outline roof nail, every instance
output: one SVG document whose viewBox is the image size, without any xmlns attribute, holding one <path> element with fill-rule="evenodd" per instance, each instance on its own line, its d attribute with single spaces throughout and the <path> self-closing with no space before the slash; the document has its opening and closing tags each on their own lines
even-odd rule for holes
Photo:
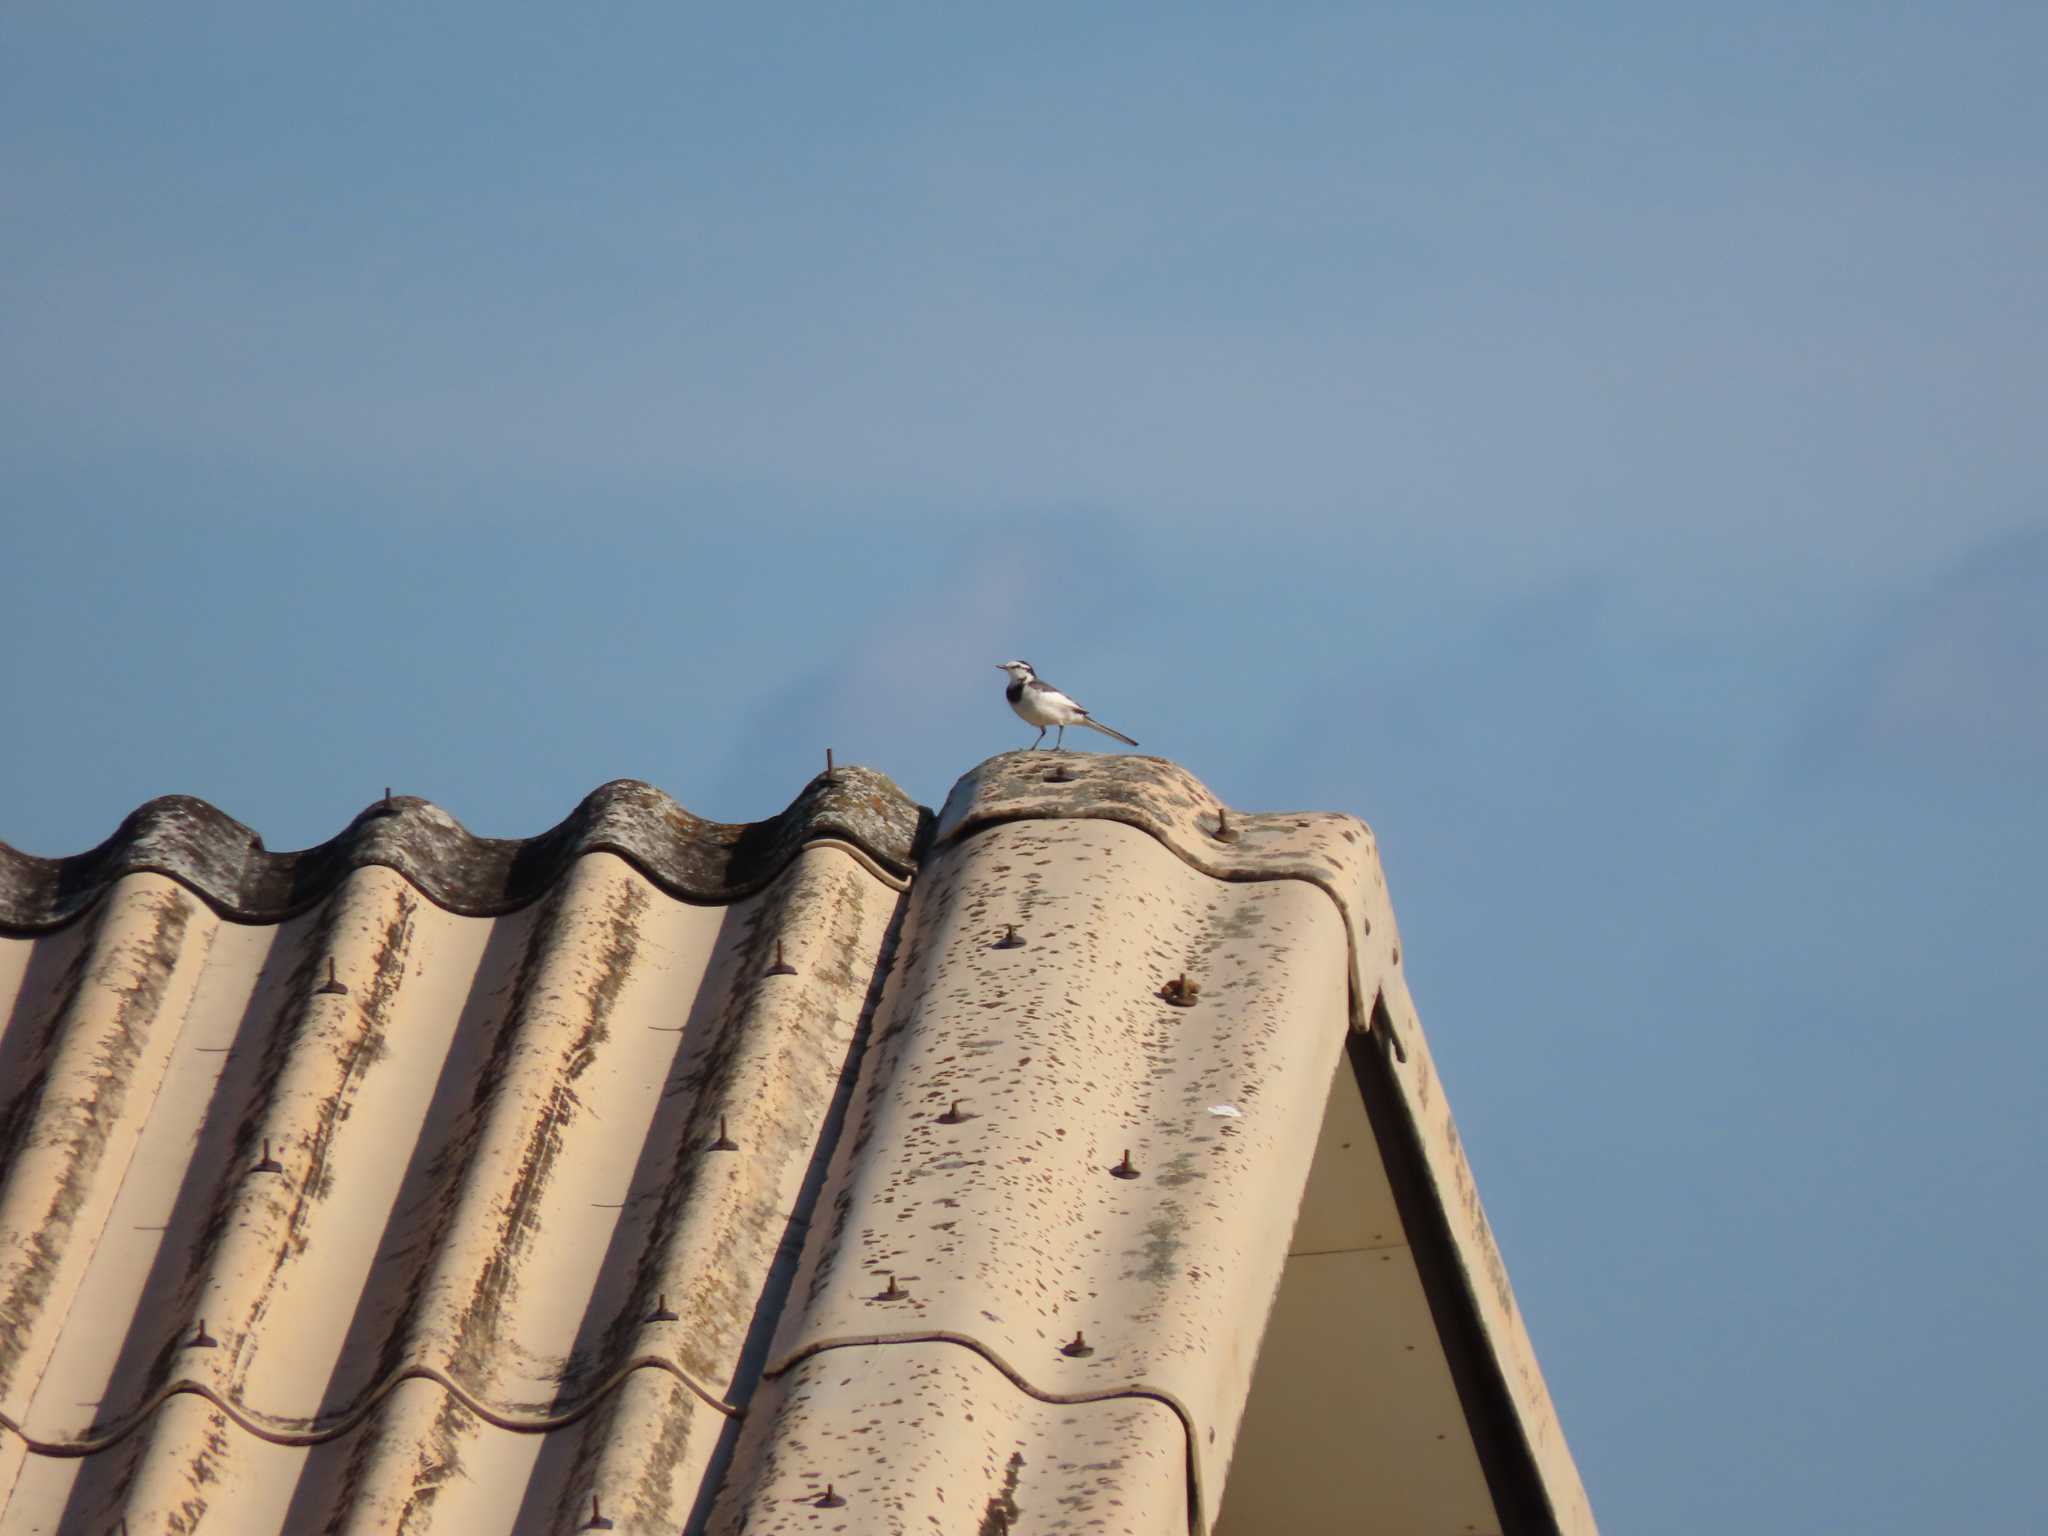
<svg viewBox="0 0 2048 1536">
<path fill-rule="evenodd" d="M 710 1144 L 708 1150 L 716 1152 L 729 1152 L 738 1150 L 737 1144 L 729 1136 L 726 1116 L 720 1115 L 720 1134 L 716 1141 Z"/>
<path fill-rule="evenodd" d="M 951 1102 L 949 1110 L 936 1117 L 937 1123 L 949 1125 L 962 1123 L 971 1116 L 961 1113 L 960 1102 L 956 1099 Z"/>
<path fill-rule="evenodd" d="M 1061 1348 L 1061 1353 L 1070 1358 L 1086 1358 L 1092 1356 L 1094 1349 L 1086 1343 L 1083 1332 L 1079 1329 L 1072 1341 Z"/>
<path fill-rule="evenodd" d="M 788 964 L 784 957 L 782 940 L 778 939 L 776 947 L 776 959 L 774 964 L 768 968 L 765 974 L 769 976 L 797 975 L 796 968 Z"/>
<path fill-rule="evenodd" d="M 1113 1176 L 1123 1179 L 1135 1179 L 1140 1177 L 1140 1173 L 1132 1163 L 1130 1150 L 1124 1149 L 1122 1162 L 1110 1170 Z"/>
<path fill-rule="evenodd" d="M 826 769 L 824 777 L 825 782 L 829 783 L 834 782 L 835 768 L 833 751 L 829 746 L 826 750 Z"/>
<path fill-rule="evenodd" d="M 613 1522 L 602 1515 L 598 1494 L 592 1492 L 591 1519 L 582 1529 L 589 1530 L 606 1530 L 613 1529 Z"/>
<path fill-rule="evenodd" d="M 898 1286 L 895 1274 L 891 1272 L 885 1272 L 888 1284 L 885 1290 L 872 1299 L 882 1301 L 894 1301 L 904 1299 L 909 1295 L 908 1291 Z"/>
<path fill-rule="evenodd" d="M 206 1332 L 204 1317 L 198 1320 L 195 1335 L 186 1341 L 183 1348 L 208 1349 L 217 1347 L 217 1340 Z"/>
<path fill-rule="evenodd" d="M 1054 768 L 1044 776 L 1045 782 L 1054 783 L 1067 783 L 1075 781 L 1076 776 L 1072 774 L 1063 763 Z"/>
<path fill-rule="evenodd" d="M 334 958 L 330 954 L 327 958 L 327 981 L 315 991 L 315 995 L 347 995 L 348 987 L 339 981 L 336 975 Z"/>
<path fill-rule="evenodd" d="M 1212 835 L 1219 841 L 1230 842 L 1238 840 L 1240 833 L 1229 825 L 1226 808 L 1218 805 L 1218 826 Z"/>
<path fill-rule="evenodd" d="M 1177 978 L 1170 980 L 1163 986 L 1159 995 L 1171 1005 L 1184 1008 L 1194 1006 L 1200 989 L 1199 983 L 1191 982 L 1184 971 Z"/>
<path fill-rule="evenodd" d="M 261 1160 L 255 1165 L 253 1171 L 259 1173 L 282 1173 L 282 1165 L 272 1158 L 270 1149 L 271 1145 L 269 1138 L 264 1138 L 262 1145 L 263 1153 Z"/>
<path fill-rule="evenodd" d="M 665 1294 L 659 1294 L 658 1298 L 657 1307 L 645 1320 L 649 1323 L 673 1322 L 678 1320 L 677 1314 L 667 1308 Z"/>
<path fill-rule="evenodd" d="M 833 1484 L 828 1482 L 827 1489 L 816 1501 L 815 1507 L 824 1508 L 841 1508 L 847 1504 L 844 1498 L 836 1495 Z"/>
<path fill-rule="evenodd" d="M 1007 924 L 1005 936 L 994 944 L 993 948 L 1005 950 L 1024 947 L 1025 941 L 1017 936 L 1015 924 Z"/>
</svg>

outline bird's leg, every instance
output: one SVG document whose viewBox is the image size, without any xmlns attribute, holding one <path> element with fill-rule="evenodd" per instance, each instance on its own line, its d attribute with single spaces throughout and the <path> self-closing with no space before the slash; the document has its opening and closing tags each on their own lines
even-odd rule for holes
<svg viewBox="0 0 2048 1536">
<path fill-rule="evenodd" d="M 1031 749 L 1037 749 L 1042 742 L 1043 736 L 1047 727 L 1042 726 L 1038 735 L 1032 744 Z"/>
<path fill-rule="evenodd" d="M 1056 750 L 1063 750 L 1063 744 L 1064 724 L 1058 725 L 1058 733 L 1056 737 Z"/>
</svg>

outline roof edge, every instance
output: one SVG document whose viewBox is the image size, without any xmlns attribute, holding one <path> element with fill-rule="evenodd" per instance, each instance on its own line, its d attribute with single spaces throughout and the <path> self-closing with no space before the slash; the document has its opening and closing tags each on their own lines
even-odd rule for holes
<svg viewBox="0 0 2048 1536">
<path fill-rule="evenodd" d="M 876 770 L 848 764 L 816 776 L 775 818 L 729 825 L 698 817 L 659 788 L 639 780 L 617 779 L 593 791 L 558 825 L 530 839 L 476 837 L 440 807 L 416 796 L 389 796 L 366 807 L 336 838 L 299 852 L 270 853 L 253 830 L 196 796 L 172 795 L 145 801 L 105 842 L 85 853 L 53 859 L 31 855 L 0 841 L 0 933 L 44 933 L 76 919 L 123 877 L 148 871 L 175 880 L 228 920 L 252 923 L 280 922 L 320 902 L 356 869 L 378 864 L 395 869 L 438 906 L 462 916 L 496 916 L 531 904 L 583 855 L 602 850 L 619 856 L 673 897 L 702 904 L 732 901 L 764 887 L 806 846 L 821 839 L 849 843 L 888 876 L 907 880 L 930 837 L 934 816 Z"/>
</svg>

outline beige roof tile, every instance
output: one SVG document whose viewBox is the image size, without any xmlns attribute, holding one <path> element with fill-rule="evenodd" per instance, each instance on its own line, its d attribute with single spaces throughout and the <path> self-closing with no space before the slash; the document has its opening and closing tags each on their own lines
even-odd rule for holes
<svg viewBox="0 0 2048 1536">
<path fill-rule="evenodd" d="M 707 1527 L 716 1536 L 762 1536 L 833 1529 L 1090 1532 L 1116 1536 L 1186 1536 L 1186 1436 L 1180 1419 L 1163 1404 L 1140 1397 L 1110 1396 L 1076 1405 L 1030 1396 L 978 1354 L 939 1340 L 814 1354 L 769 1381 L 754 1410 L 774 1424 L 773 1434 L 746 1437 Z"/>
<path fill-rule="evenodd" d="M 645 784 L 605 785 L 556 830 L 526 842 L 477 839 L 421 800 L 381 801 L 323 848 L 280 855 L 200 801 L 151 801 L 102 847 L 72 860 L 0 857 L 0 1530 L 301 1531 L 1226 1530 L 1593 1530 L 1406 993 L 1371 833 L 1349 816 L 1228 814 L 1184 771 L 1153 758 L 1007 753 L 963 779 L 936 822 L 874 773 L 838 768 L 770 823 L 706 824 Z"/>
</svg>

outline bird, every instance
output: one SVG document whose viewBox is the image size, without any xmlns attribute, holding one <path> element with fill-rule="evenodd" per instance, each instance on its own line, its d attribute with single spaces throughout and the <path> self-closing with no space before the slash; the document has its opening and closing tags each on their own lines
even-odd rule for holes
<svg viewBox="0 0 2048 1536">
<path fill-rule="evenodd" d="M 1056 750 L 1063 749 L 1064 729 L 1070 725 L 1089 727 L 1131 747 L 1139 745 L 1135 740 L 1092 718 L 1087 710 L 1068 695 L 1040 679 L 1028 662 L 1013 660 L 997 666 L 1011 677 L 1005 695 L 1013 710 L 1028 723 L 1039 726 L 1039 737 L 1031 744 L 1034 749 L 1040 745 L 1046 729 L 1057 728 Z"/>
</svg>

